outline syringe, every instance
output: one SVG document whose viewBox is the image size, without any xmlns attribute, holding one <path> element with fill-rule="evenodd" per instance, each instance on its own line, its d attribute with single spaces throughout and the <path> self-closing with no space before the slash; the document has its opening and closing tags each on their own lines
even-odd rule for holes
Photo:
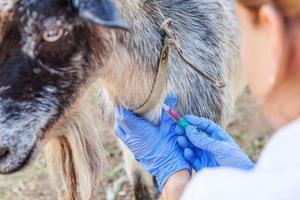
<svg viewBox="0 0 300 200">
<path fill-rule="evenodd" d="M 178 114 L 174 109 L 170 107 L 165 104 L 163 104 L 163 108 L 172 119 L 178 124 L 185 129 L 189 126 L 190 126 L 189 122 Z M 198 132 L 203 134 L 209 137 L 210 137 L 207 133 L 198 128 L 195 129 L 198 131 Z"/>
<path fill-rule="evenodd" d="M 163 108 L 172 119 L 182 127 L 185 129 L 189 126 L 189 125 L 188 121 L 179 115 L 174 109 L 169 106 L 165 104 L 163 104 Z"/>
</svg>

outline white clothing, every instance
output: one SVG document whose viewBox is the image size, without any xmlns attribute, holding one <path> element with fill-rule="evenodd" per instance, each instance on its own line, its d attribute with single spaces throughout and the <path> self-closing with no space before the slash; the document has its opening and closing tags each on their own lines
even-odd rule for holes
<svg viewBox="0 0 300 200">
<path fill-rule="evenodd" d="M 184 200 L 263 200 L 300 200 L 300 118 L 298 120 L 279 130 L 277 132 L 267 145 L 262 153 L 260 158 L 256 165 L 255 169 L 248 171 L 230 168 L 218 168 L 206 169 L 198 173 L 192 180 L 187 187 L 181 199 Z"/>
</svg>

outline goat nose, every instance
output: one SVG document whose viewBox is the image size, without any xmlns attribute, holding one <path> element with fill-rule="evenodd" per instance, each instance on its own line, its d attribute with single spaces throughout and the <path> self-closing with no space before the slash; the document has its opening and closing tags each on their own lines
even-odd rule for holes
<svg viewBox="0 0 300 200">
<path fill-rule="evenodd" d="M 0 147 L 0 159 L 2 159 L 8 155 L 9 153 L 9 148 L 5 147 Z"/>
</svg>

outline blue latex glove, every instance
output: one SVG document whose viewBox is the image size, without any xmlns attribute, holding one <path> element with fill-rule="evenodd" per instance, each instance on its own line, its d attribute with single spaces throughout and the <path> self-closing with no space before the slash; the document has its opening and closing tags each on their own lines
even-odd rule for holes
<svg viewBox="0 0 300 200">
<path fill-rule="evenodd" d="M 136 160 L 141 163 L 146 170 L 153 176 L 156 178 L 160 191 L 162 191 L 163 186 L 171 175 L 185 169 L 191 171 L 190 163 L 184 158 L 183 151 L 177 142 L 177 136 L 175 131 L 176 123 L 163 111 L 162 113 L 160 126 L 156 126 L 137 116 L 132 112 L 121 107 L 117 107 L 116 110 L 116 121 L 115 128 L 117 136 L 127 145 L 134 155 Z M 166 104 L 172 107 L 176 105 L 176 97 L 171 97 L 166 100 Z"/>
<path fill-rule="evenodd" d="M 184 129 L 177 125 L 176 131 L 179 136 L 178 141 L 181 147 L 184 148 L 184 153 L 185 157 L 192 165 L 194 169 L 198 171 L 205 167 L 211 167 L 222 166 L 239 168 L 244 169 L 251 169 L 255 166 L 250 159 L 240 148 L 230 136 L 220 127 L 212 121 L 204 118 L 199 118 L 195 116 L 192 115 L 184 117 L 191 125 L 184 130 Z"/>
</svg>

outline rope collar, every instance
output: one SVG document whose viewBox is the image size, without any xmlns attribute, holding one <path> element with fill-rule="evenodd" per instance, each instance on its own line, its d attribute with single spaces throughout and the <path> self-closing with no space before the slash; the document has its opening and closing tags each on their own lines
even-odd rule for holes
<svg viewBox="0 0 300 200">
<path fill-rule="evenodd" d="M 162 25 L 161 28 L 164 34 L 163 39 L 163 46 L 160 57 L 159 64 L 154 84 L 148 97 L 144 104 L 143 104 L 138 108 L 133 111 L 139 115 L 144 115 L 156 106 L 160 102 L 160 98 L 166 86 L 167 82 L 167 73 L 169 57 L 170 48 L 174 48 L 179 56 L 182 60 L 184 62 L 193 69 L 201 76 L 212 83 L 213 86 L 218 90 L 220 90 L 226 86 L 223 82 L 215 79 L 209 75 L 202 71 L 202 69 L 198 67 L 189 61 L 184 55 L 179 42 L 176 37 L 172 30 L 171 25 L 171 19 L 166 19 Z"/>
</svg>

